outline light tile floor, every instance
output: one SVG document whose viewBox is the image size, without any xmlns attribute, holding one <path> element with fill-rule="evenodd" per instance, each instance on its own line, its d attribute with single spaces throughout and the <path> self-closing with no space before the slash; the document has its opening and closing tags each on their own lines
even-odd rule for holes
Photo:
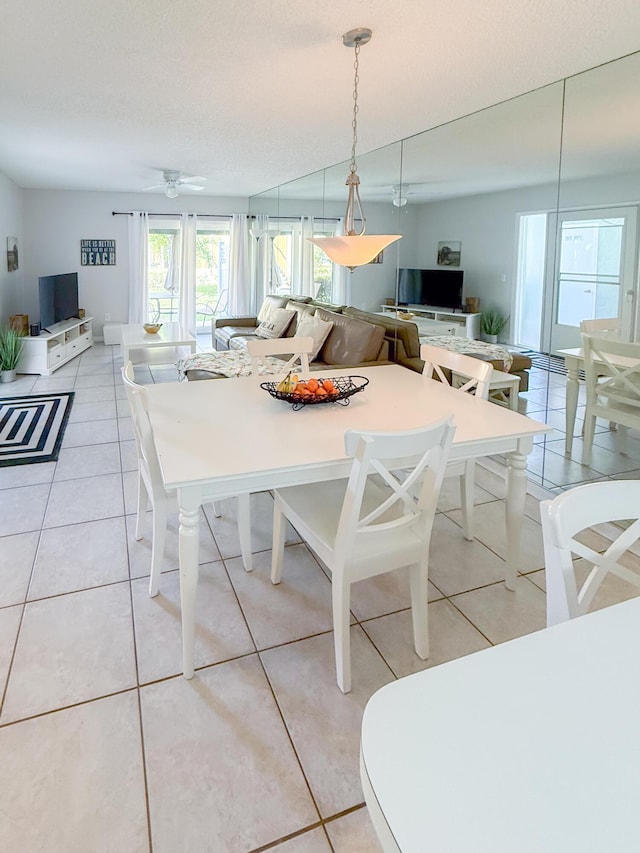
<svg viewBox="0 0 640 853">
<path fill-rule="evenodd" d="M 597 419 L 591 466 L 581 465 L 582 447 L 582 434 L 586 397 L 584 383 L 580 384 L 577 411 L 571 457 L 565 456 L 565 438 L 566 434 L 565 407 L 566 376 L 533 367 L 530 372 L 529 390 L 519 395 L 519 410 L 534 419 L 548 423 L 554 429 L 551 434 L 539 438 L 528 460 L 529 478 L 555 493 L 582 483 L 603 479 L 640 478 L 640 431 L 622 428 L 611 430 L 607 421 Z"/>
<path fill-rule="evenodd" d="M 58 463 L 0 469 L 0 816 L 0 847 L 2 851 L 212 853 L 276 850 L 280 853 L 366 853 L 380 850 L 364 808 L 358 770 L 359 729 L 364 704 L 376 689 L 393 679 L 543 628 L 545 617 L 544 575 L 537 499 L 527 496 L 524 543 L 526 569 L 512 594 L 503 587 L 502 479 L 487 469 L 479 468 L 476 492 L 478 538 L 470 544 L 461 536 L 457 482 L 445 480 L 432 545 L 430 596 L 432 657 L 424 663 L 413 654 L 407 578 L 393 574 L 355 585 L 352 603 L 353 692 L 344 697 L 336 687 L 332 648 L 330 583 L 321 567 L 293 532 L 289 531 L 283 583 L 276 589 L 269 581 L 271 495 L 252 496 L 255 571 L 248 576 L 242 569 L 232 500 L 223 504 L 221 519 L 203 509 L 196 659 L 198 670 L 192 682 L 181 678 L 177 521 L 171 518 L 159 597 L 148 599 L 149 523 L 143 542 L 134 541 L 135 447 L 120 377 L 119 349 L 97 345 L 48 379 L 22 377 L 5 394 L 74 389 L 77 396 Z M 167 366 L 150 364 L 136 369 L 138 382 L 171 381 L 176 375 Z M 630 595 L 626 586 L 603 593 L 601 606 Z"/>
</svg>

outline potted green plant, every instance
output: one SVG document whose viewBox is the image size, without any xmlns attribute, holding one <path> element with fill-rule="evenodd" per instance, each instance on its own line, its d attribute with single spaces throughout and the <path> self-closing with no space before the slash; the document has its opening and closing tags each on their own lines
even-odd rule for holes
<svg viewBox="0 0 640 853">
<path fill-rule="evenodd" d="M 496 343 L 499 335 L 507 324 L 509 317 L 504 315 L 498 308 L 490 308 L 482 312 L 481 323 L 481 331 L 485 340 L 490 343 Z"/>
<path fill-rule="evenodd" d="M 15 329 L 8 327 L 6 328 L 0 328 L 0 381 L 5 383 L 14 381 L 16 377 L 16 370 L 22 351 L 24 343 L 23 338 Z"/>
</svg>

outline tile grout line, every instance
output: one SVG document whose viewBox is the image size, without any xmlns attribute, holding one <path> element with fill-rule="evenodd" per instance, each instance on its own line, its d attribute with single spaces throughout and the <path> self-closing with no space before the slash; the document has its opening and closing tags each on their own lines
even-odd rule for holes
<svg viewBox="0 0 640 853">
<path fill-rule="evenodd" d="M 278 701 L 272 684 L 265 667 L 258 649 L 255 637 L 243 608 L 224 558 L 222 559 L 223 566 L 241 614 L 254 647 L 258 662 L 270 691 L 286 736 L 289 742 L 310 797 L 319 819 L 322 820 L 322 816 L 315 796 L 313 792 L 308 778 L 288 727 L 281 707 Z M 220 551 L 215 534 L 212 529 L 212 534 L 217 547 Z"/>
<path fill-rule="evenodd" d="M 49 487 L 38 534 L 38 538 L 29 576 L 29 580 L 24 595 L 24 599 L 21 612 L 8 669 L 7 670 L 2 694 L 0 697 L 0 719 L 1 721 L 3 712 L 19 641 L 21 633 L 28 600 L 29 589 L 31 585 L 40 547 L 47 512 L 53 486 L 53 482 L 57 465 L 56 459 L 51 479 L 49 483 Z"/>
</svg>

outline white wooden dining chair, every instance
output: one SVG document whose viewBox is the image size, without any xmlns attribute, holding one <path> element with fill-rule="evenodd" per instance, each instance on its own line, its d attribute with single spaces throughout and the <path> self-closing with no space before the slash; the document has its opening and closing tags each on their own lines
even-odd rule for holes
<svg viewBox="0 0 640 853">
<path fill-rule="evenodd" d="M 585 484 L 564 492 L 554 499 L 540 502 L 545 561 L 547 612 L 547 626 L 553 625 L 586 613 L 607 575 L 612 574 L 640 588 L 640 574 L 621 564 L 620 559 L 640 537 L 640 480 L 618 480 Z M 597 525 L 633 520 L 626 528 L 611 526 L 607 530 L 619 532 L 604 553 L 598 553 L 576 538 L 580 532 Z M 583 583 L 579 586 L 573 562 L 573 554 L 587 561 L 592 567 Z"/>
<path fill-rule="evenodd" d="M 597 319 L 587 319 L 580 321 L 580 333 L 599 336 L 618 336 L 620 332 L 621 324 L 620 318 L 601 318 Z"/>
<path fill-rule="evenodd" d="M 586 396 L 582 461 L 582 465 L 590 465 L 596 421 L 599 416 L 611 423 L 640 430 L 640 344 L 624 342 L 610 337 L 601 337 L 582 335 L 583 344 Z"/>
<path fill-rule="evenodd" d="M 290 356 L 287 360 L 282 362 L 282 369 L 278 368 L 278 373 L 286 373 L 291 370 L 298 369 L 305 375 L 309 375 L 309 355 L 313 350 L 314 341 L 312 337 L 299 337 L 293 336 L 288 338 L 262 339 L 247 339 L 247 349 L 252 361 L 252 375 L 258 375 L 261 363 L 267 366 L 271 373 L 273 369 L 271 363 L 267 362 L 267 357 Z"/>
<path fill-rule="evenodd" d="M 340 689 L 346 694 L 351 688 L 350 637 L 350 585 L 357 581 L 401 568 L 410 568 L 414 642 L 417 655 L 424 659 L 429 653 L 427 603 L 429 545 L 437 501 L 455 427 L 450 418 L 423 428 L 401 432 L 362 432 L 347 430 L 345 434 L 345 452 L 353 461 L 349 479 L 294 486 L 275 491 L 271 581 L 277 585 L 281 580 L 284 556 L 285 518 L 289 519 L 300 535 L 331 571 L 334 640 L 337 680 Z"/>
<path fill-rule="evenodd" d="M 138 465 L 137 490 L 137 502 L 135 536 L 138 541 L 143 538 L 142 529 L 148 503 L 152 505 L 152 550 L 149 595 L 154 598 L 158 593 L 159 580 L 164 550 L 168 517 L 168 500 L 171 493 L 167 492 L 164 486 L 148 414 L 147 389 L 135 382 L 133 363 L 129 361 L 121 370 L 133 423 Z M 246 571 L 252 571 L 250 512 L 250 495 L 238 496 L 238 527 L 242 559 Z M 214 504 L 215 515 L 220 514 Z"/>
<path fill-rule="evenodd" d="M 456 387 L 458 391 L 470 393 L 487 401 L 493 368 L 491 364 L 480 359 L 423 343 L 420 350 L 420 355 L 424 362 L 423 377 L 432 378 L 435 374 L 443 383 Z M 475 484 L 475 459 L 451 463 L 447 467 L 445 477 L 458 476 L 460 485 L 463 535 L 468 541 L 473 539 L 474 490 Z M 454 377 L 461 377 L 464 381 L 457 385 L 453 384 Z"/>
</svg>

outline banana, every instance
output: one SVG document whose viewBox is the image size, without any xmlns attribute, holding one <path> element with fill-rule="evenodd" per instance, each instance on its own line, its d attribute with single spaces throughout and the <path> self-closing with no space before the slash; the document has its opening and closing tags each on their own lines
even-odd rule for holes
<svg viewBox="0 0 640 853">
<path fill-rule="evenodd" d="M 291 374 L 291 370 L 276 386 L 276 390 L 283 393 L 289 393 L 295 385 L 292 381 Z M 297 383 L 297 377 L 294 377 L 294 378 Z"/>
</svg>

